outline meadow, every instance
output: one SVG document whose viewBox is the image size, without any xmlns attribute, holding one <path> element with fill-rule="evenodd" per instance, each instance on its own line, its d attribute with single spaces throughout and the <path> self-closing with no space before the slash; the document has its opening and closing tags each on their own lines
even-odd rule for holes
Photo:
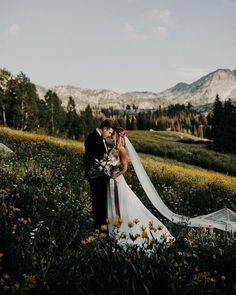
<svg viewBox="0 0 236 295">
<path fill-rule="evenodd" d="M 148 200 L 138 182 L 131 164 L 125 177 L 128 183 L 148 208 L 163 221 L 177 240 L 171 245 L 152 243 L 147 239 L 145 243 L 152 251 L 150 255 L 131 246 L 125 250 L 119 247 L 116 241 L 106 239 L 104 235 L 98 233 L 93 230 L 91 215 L 91 201 L 88 183 L 84 179 L 83 143 L 42 135 L 23 132 L 0 127 L 0 142 L 6 145 L 13 150 L 13 154 L 0 153 L 0 274 L 0 292 L 4 294 L 39 294 L 43 292 L 54 294 L 234 294 L 236 290 L 236 267 L 234 262 L 236 258 L 236 238 L 228 233 L 217 230 L 198 228 L 191 228 L 174 224 L 162 217 Z M 222 166 L 232 172 L 227 174 L 217 172 L 220 165 L 213 166 L 210 170 L 191 165 L 188 161 L 178 161 L 174 156 L 168 157 L 152 152 L 146 155 L 142 149 L 140 156 L 142 162 L 155 187 L 171 210 L 177 213 L 192 216 L 208 213 L 226 207 L 236 212 L 236 179 L 233 175 L 231 165 L 235 159 L 232 155 L 220 155 Z M 168 133 L 131 132 L 127 134 L 133 143 L 141 148 L 140 142 L 147 144 L 153 144 L 152 149 L 159 142 L 164 151 L 164 145 L 170 149 L 178 148 L 179 143 L 185 151 L 191 150 L 193 142 L 178 142 L 180 134 Z M 212 154 L 212 158 L 218 157 L 215 152 L 205 148 L 205 143 L 195 143 L 195 147 L 202 150 L 201 158 L 205 151 Z M 205 154 L 206 160 L 209 154 Z M 149 137 L 154 136 L 155 140 Z"/>
</svg>

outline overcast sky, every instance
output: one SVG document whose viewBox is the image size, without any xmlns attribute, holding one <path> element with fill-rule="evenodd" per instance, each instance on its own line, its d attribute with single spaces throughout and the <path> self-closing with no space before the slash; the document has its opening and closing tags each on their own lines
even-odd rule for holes
<svg viewBox="0 0 236 295">
<path fill-rule="evenodd" d="M 119 92 L 136 91 L 151 91 L 158 92 L 171 87 L 180 82 L 191 83 L 202 76 L 219 68 L 227 68 L 232 70 L 236 69 L 236 0 L 37 0 L 0 0 L 0 68 L 4 68 L 17 75 L 21 71 L 27 75 L 33 83 L 48 87 L 56 85 L 72 85 L 84 88 L 108 89 Z"/>
</svg>

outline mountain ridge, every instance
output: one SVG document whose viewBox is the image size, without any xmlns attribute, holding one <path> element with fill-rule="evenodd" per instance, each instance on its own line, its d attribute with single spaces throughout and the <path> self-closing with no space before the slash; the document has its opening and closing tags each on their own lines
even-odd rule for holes
<svg viewBox="0 0 236 295">
<path fill-rule="evenodd" d="M 120 93 L 106 89 L 97 89 L 83 88 L 72 85 L 59 85 L 48 88 L 38 85 L 36 87 L 39 96 L 42 100 L 49 89 L 57 93 L 62 102 L 65 107 L 70 95 L 74 98 L 78 111 L 85 109 L 88 104 L 93 108 L 97 108 L 100 109 L 106 107 L 117 109 L 124 109 L 128 105 L 134 105 L 140 109 L 150 109 L 157 108 L 160 106 L 165 107 L 171 104 L 186 104 L 191 103 L 195 108 L 203 105 L 213 104 L 217 93 L 223 102 L 230 97 L 234 101 L 236 101 L 236 70 L 222 69 L 218 69 L 189 84 L 181 81 L 172 87 L 158 93 L 149 91 L 135 91 Z"/>
</svg>

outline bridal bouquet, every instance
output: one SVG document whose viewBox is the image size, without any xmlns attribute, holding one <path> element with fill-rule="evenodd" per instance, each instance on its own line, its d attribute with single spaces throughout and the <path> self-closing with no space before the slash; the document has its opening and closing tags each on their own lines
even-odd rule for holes
<svg viewBox="0 0 236 295">
<path fill-rule="evenodd" d="M 119 171 L 121 165 L 120 164 L 117 158 L 110 152 L 111 153 L 106 153 L 104 156 L 101 160 L 95 159 L 95 163 L 94 164 L 88 173 L 90 178 L 91 179 L 104 176 L 112 177 L 113 174 Z"/>
</svg>

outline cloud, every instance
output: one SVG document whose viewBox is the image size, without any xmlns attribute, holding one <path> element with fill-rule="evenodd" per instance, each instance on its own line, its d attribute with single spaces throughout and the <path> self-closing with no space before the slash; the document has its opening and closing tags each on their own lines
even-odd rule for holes
<svg viewBox="0 0 236 295">
<path fill-rule="evenodd" d="M 130 40 L 142 41 L 151 40 L 163 41 L 167 39 L 175 26 L 175 18 L 171 12 L 167 9 L 163 10 L 159 10 L 155 9 L 156 10 L 147 11 L 143 13 L 143 19 L 139 20 L 143 22 L 141 26 L 135 25 L 128 23 L 125 26 L 126 32 Z"/>
<path fill-rule="evenodd" d="M 146 29 L 139 30 L 135 28 L 134 27 L 134 26 L 128 23 L 127 25 L 126 23 L 126 30 L 128 34 L 129 39 L 132 40 L 137 40 L 141 41 L 150 40 L 160 40 L 158 41 L 164 40 L 168 37 L 169 33 L 168 29 L 165 27 L 159 26 Z"/>
<path fill-rule="evenodd" d="M 14 23 L 15 24 L 11 24 L 7 29 L 7 33 L 11 35 L 15 35 L 19 33 L 20 29 L 20 26 L 19 25 Z"/>
<path fill-rule="evenodd" d="M 189 67 L 182 65 L 178 64 L 174 64 L 171 66 L 175 69 L 176 73 L 177 76 L 187 82 L 189 82 L 198 79 L 207 74 L 207 73 L 208 72 L 201 68 Z"/>
<path fill-rule="evenodd" d="M 170 10 L 166 9 L 162 10 L 155 9 L 153 10 L 152 10 L 145 12 L 145 17 L 151 21 L 153 21 L 161 23 L 164 25 L 168 26 L 170 28 L 174 28 L 175 26 L 176 19 L 172 12 Z"/>
</svg>

